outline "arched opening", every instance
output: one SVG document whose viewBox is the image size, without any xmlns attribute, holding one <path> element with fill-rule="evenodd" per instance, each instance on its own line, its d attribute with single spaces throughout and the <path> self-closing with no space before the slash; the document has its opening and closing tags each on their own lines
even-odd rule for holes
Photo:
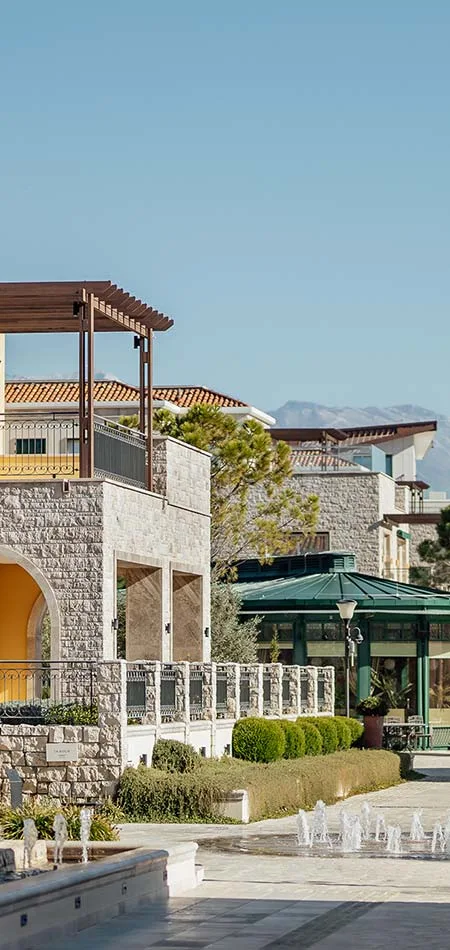
<svg viewBox="0 0 450 950">
<path fill-rule="evenodd" d="M 0 544 L 0 661 L 26 661 L 59 659 L 59 614 L 54 594 L 46 578 L 36 566 L 21 555 Z"/>
</svg>

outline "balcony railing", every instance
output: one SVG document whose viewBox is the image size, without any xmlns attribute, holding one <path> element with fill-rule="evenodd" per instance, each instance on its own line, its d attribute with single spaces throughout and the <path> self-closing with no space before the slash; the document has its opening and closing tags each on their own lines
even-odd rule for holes
<svg viewBox="0 0 450 950">
<path fill-rule="evenodd" d="M 70 714 L 74 715 L 77 721 L 87 724 L 95 720 L 96 713 L 97 679 L 97 663 L 81 661 L 0 661 L 0 723 L 46 723 L 62 721 L 70 721 Z"/>
<path fill-rule="evenodd" d="M 79 446 L 79 421 L 72 414 L 56 413 L 40 416 L 20 413 L 12 417 L 0 415 L 0 479 L 33 478 L 71 478 L 79 476 L 80 469 Z M 94 420 L 94 472 L 97 477 L 105 477 L 138 487 L 145 487 L 147 457 L 145 437 L 142 433 L 96 416 Z"/>
</svg>

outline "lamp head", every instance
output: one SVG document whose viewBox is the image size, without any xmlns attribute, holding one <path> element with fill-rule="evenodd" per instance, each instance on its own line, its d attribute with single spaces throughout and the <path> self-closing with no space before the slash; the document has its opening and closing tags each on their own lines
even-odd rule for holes
<svg viewBox="0 0 450 950">
<path fill-rule="evenodd" d="M 342 599 L 338 601 L 336 605 L 339 611 L 340 616 L 343 621 L 349 621 L 352 619 L 357 603 L 355 600 L 349 599 Z"/>
</svg>

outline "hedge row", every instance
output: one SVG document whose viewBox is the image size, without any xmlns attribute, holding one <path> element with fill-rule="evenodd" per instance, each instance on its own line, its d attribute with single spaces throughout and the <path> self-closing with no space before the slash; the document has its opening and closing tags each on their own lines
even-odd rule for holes
<svg viewBox="0 0 450 950">
<path fill-rule="evenodd" d="M 338 752 L 326 757 L 308 757 L 278 761 L 268 764 L 251 763 L 234 759 L 222 760 L 203 760 L 199 769 L 183 774 L 170 773 L 143 766 L 126 769 L 121 779 L 118 794 L 118 802 L 129 819 L 136 821 L 217 821 L 220 817 L 220 804 L 227 792 L 237 788 L 246 788 L 249 795 L 251 820 L 293 814 L 300 808 L 311 809 L 319 798 L 330 804 L 351 794 L 363 793 L 393 785 L 400 781 L 400 759 L 394 752 L 352 749 L 345 752 Z"/>
<path fill-rule="evenodd" d="M 258 717 L 249 717 L 240 720 L 234 725 L 232 743 L 234 757 L 248 761 L 269 763 L 280 759 L 300 758 L 304 755 L 330 754 L 340 750 L 346 750 L 361 739 L 363 727 L 357 720 L 341 717 L 301 717 L 294 723 L 288 720 L 271 720 Z"/>
</svg>

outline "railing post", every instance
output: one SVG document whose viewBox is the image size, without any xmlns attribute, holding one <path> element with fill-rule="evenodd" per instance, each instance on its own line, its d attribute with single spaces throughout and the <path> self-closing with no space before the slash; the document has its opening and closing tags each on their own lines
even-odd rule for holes
<svg viewBox="0 0 450 950">
<path fill-rule="evenodd" d="M 177 720 L 183 722 L 188 726 L 190 722 L 190 666 L 189 662 L 185 661 L 175 664 L 176 670 L 176 698 Z"/>
<path fill-rule="evenodd" d="M 263 716 L 263 664 L 256 664 L 248 666 L 250 677 L 250 715 L 259 716 Z"/>
<path fill-rule="evenodd" d="M 330 666 L 322 668 L 323 676 L 323 707 L 322 711 L 327 714 L 334 715 L 335 707 L 335 672 L 334 667 Z"/>
<path fill-rule="evenodd" d="M 278 663 L 268 664 L 263 666 L 263 715 L 281 717 L 282 713 L 282 683 L 283 669 L 282 665 Z"/>
<path fill-rule="evenodd" d="M 288 684 L 288 698 L 286 704 L 283 704 L 283 714 L 299 716 L 301 713 L 301 693 L 300 672 L 300 668 L 297 664 L 289 667 L 284 667 L 284 676 L 287 680 Z"/>
<path fill-rule="evenodd" d="M 307 666 L 308 674 L 308 693 L 307 702 L 308 706 L 307 711 L 310 714 L 315 715 L 319 712 L 318 703 L 318 668 L 314 666 Z"/>
</svg>

